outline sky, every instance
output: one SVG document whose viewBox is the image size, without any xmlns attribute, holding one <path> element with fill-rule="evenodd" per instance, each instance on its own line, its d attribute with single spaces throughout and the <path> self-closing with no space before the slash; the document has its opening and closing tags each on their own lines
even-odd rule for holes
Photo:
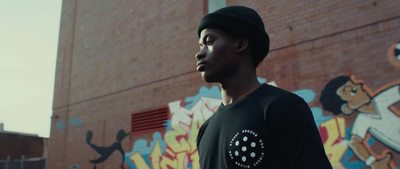
<svg viewBox="0 0 400 169">
<path fill-rule="evenodd" d="M 0 123 L 4 123 L 4 131 L 20 132 L 32 134 L 37 134 L 41 137 L 49 137 L 52 108 L 54 86 L 55 66 L 56 63 L 62 0 L 0 0 Z"/>
</svg>

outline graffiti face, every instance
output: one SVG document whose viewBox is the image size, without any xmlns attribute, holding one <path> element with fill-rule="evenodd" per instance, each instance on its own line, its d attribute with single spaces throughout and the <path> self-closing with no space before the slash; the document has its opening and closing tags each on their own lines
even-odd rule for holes
<svg viewBox="0 0 400 169">
<path fill-rule="evenodd" d="M 337 95 L 345 102 L 340 103 L 342 106 L 342 113 L 349 114 L 356 110 L 360 110 L 355 119 L 349 132 L 342 130 L 345 124 L 343 119 L 336 117 L 336 122 L 325 122 L 321 124 L 322 138 L 324 140 L 324 145 L 329 156 L 333 166 L 343 168 L 344 166 L 348 167 L 354 164 L 346 164 L 348 160 L 342 161 L 343 157 L 349 157 L 354 155 L 362 161 L 358 166 L 364 168 L 362 165 L 368 165 L 372 168 L 395 168 L 395 165 L 390 151 L 400 152 L 399 134 L 397 130 L 400 118 L 396 113 L 397 109 L 393 105 L 400 102 L 400 82 L 399 80 L 386 85 L 375 91 L 363 85 L 363 81 L 355 79 L 354 75 L 349 78 L 337 78 L 331 81 L 324 90 L 321 95 L 328 93 L 326 89 L 333 88 L 332 84 L 340 79 L 342 85 L 335 90 Z M 377 154 L 372 147 L 375 142 L 375 138 L 380 143 L 393 150 L 388 149 L 384 150 L 382 154 Z M 347 143 L 353 154 L 348 154 L 349 151 L 338 151 L 348 147 L 342 147 L 337 142 Z M 342 156 L 341 163 L 332 163 L 337 160 L 339 156 Z M 329 103 L 324 99 L 320 99 L 323 104 Z M 347 137 L 340 135 L 345 132 Z M 332 150 L 336 151 L 330 155 Z M 335 104 L 333 101 L 329 104 Z M 325 135 L 330 136 L 325 138 Z M 342 129 L 337 131 L 335 129 Z M 342 162 L 344 165 L 340 166 Z M 329 106 L 323 106 L 329 108 Z M 345 153 L 345 155 L 339 155 Z"/>
<path fill-rule="evenodd" d="M 355 83 L 352 81 L 348 81 L 348 82 L 337 90 L 337 94 L 344 100 L 348 102 L 348 103 L 343 105 L 342 109 L 343 113 L 347 114 L 351 114 L 353 111 L 370 102 L 370 97 L 367 92 L 363 90 L 363 86 L 362 83 Z"/>
</svg>

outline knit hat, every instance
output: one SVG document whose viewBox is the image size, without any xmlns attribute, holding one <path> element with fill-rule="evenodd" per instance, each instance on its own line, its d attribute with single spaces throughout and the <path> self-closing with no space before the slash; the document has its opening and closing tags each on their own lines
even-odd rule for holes
<svg viewBox="0 0 400 169">
<path fill-rule="evenodd" d="M 269 37 L 265 30 L 264 24 L 261 18 L 256 11 L 250 8 L 242 6 L 229 6 L 220 9 L 212 13 L 208 14 L 202 18 L 199 24 L 197 32 L 199 37 L 202 30 L 206 28 L 213 28 L 220 29 L 226 31 L 235 35 L 240 35 L 249 38 L 250 42 L 253 46 L 252 50 L 254 51 L 255 61 L 257 65 L 265 58 L 269 51 Z"/>
</svg>

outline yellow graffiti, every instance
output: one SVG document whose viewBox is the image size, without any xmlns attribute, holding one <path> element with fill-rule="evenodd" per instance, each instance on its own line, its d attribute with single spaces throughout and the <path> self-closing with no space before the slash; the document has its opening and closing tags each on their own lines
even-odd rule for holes
<svg viewBox="0 0 400 169">
<path fill-rule="evenodd" d="M 199 122 L 194 120 L 192 123 L 191 130 L 188 140 L 188 142 L 191 148 L 189 152 L 190 153 L 192 153 L 196 151 L 197 150 L 197 146 L 196 143 L 199 130 L 200 129 L 196 126 L 201 126 L 204 122 L 205 121 Z"/>
<path fill-rule="evenodd" d="M 347 141 L 344 140 L 346 132 L 345 127 L 345 122 L 344 118 L 340 117 L 336 117 L 332 119 L 320 124 L 321 127 L 325 127 L 327 132 L 327 137 L 328 137 L 324 144 L 324 148 L 333 168 L 345 168 L 341 162 L 340 161 L 341 158 L 347 149 L 348 145 L 347 146 Z M 341 142 L 337 143 L 337 141 L 338 140 Z"/>
<path fill-rule="evenodd" d="M 187 135 L 186 131 L 181 128 L 178 126 L 172 126 L 173 130 L 165 134 L 165 140 L 168 146 L 175 152 L 185 152 L 190 150 L 190 146 L 188 142 L 184 137 L 188 136 Z M 181 137 L 178 142 L 177 136 L 178 137 Z"/>
<path fill-rule="evenodd" d="M 197 128 L 199 122 L 193 121 L 190 133 L 189 133 L 177 126 L 171 127 L 175 130 L 170 131 L 165 134 L 165 141 L 168 146 L 168 148 L 164 150 L 166 156 L 163 155 L 160 145 L 159 140 L 156 140 L 154 147 L 150 155 L 150 161 L 153 169 L 186 169 L 190 161 L 192 165 L 192 169 L 200 169 L 198 152 L 197 154 L 196 140 L 198 132 L 198 126 Z M 133 163 L 140 169 L 148 169 L 150 168 L 146 163 L 140 153 L 136 153 L 130 157 Z M 188 133 L 189 134 L 189 138 L 187 138 Z M 203 121 L 199 123 L 204 123 Z"/>
<path fill-rule="evenodd" d="M 197 128 L 199 122 L 193 120 L 190 130 L 190 133 L 186 133 L 186 131 L 177 126 L 171 127 L 175 130 L 170 131 L 165 134 L 165 141 L 169 148 L 165 149 L 165 153 L 174 158 L 170 159 L 166 157 L 162 157 L 161 166 L 163 168 L 167 168 L 168 165 L 170 168 L 181 169 L 185 169 L 189 162 L 191 161 L 193 169 L 200 169 L 199 162 L 198 163 L 199 158 L 198 156 L 196 144 L 196 140 L 198 132 L 198 126 Z"/>
<path fill-rule="evenodd" d="M 197 137 L 199 128 L 205 121 L 209 117 L 216 111 L 221 102 L 219 99 L 205 98 L 201 98 L 193 107 L 190 111 L 181 105 L 181 101 L 169 103 L 170 110 L 172 115 L 171 120 L 171 126 L 172 130 L 165 133 L 164 140 L 167 146 L 164 150 L 162 150 L 158 139 L 156 140 L 152 151 L 149 157 L 150 164 L 147 164 L 140 153 L 136 153 L 130 157 L 131 161 L 135 164 L 138 169 L 147 169 L 151 166 L 154 169 L 189 169 L 188 166 L 190 162 L 192 169 L 200 169 L 199 161 L 199 157 L 196 144 Z"/>
<path fill-rule="evenodd" d="M 132 159 L 132 162 L 136 165 L 138 169 L 149 169 L 151 168 L 147 165 L 142 156 L 140 153 L 137 152 L 133 154 L 130 158 L 131 161 Z"/>
<path fill-rule="evenodd" d="M 199 157 L 197 151 L 190 155 L 190 156 L 185 152 L 178 153 L 176 154 L 168 149 L 165 151 L 167 155 L 172 157 L 173 158 L 169 158 L 163 155 L 162 154 L 161 148 L 158 140 L 157 139 L 153 149 L 153 150 L 150 155 L 150 161 L 153 169 L 186 169 L 190 159 L 191 162 L 192 160 L 192 168 L 195 169 L 200 169 L 200 167 L 198 161 Z M 137 169 L 150 169 L 150 168 L 146 163 L 141 154 L 137 152 L 133 155 L 130 158 L 134 164 L 139 168 Z M 173 154 L 168 154 L 171 153 Z"/>
<path fill-rule="evenodd" d="M 150 159 L 153 169 L 159 169 L 161 168 L 159 164 L 162 159 L 162 153 L 161 148 L 159 142 L 159 140 L 157 139 L 154 147 L 152 153 L 151 151 Z"/>
<path fill-rule="evenodd" d="M 190 157 L 191 162 L 192 160 L 192 165 L 193 169 L 200 169 L 199 159 L 199 155 L 197 149 Z"/>
</svg>

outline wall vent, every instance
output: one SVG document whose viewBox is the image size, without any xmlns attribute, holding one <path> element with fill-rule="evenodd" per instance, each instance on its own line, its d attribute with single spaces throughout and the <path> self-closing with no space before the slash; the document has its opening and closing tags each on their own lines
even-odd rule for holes
<svg viewBox="0 0 400 169">
<path fill-rule="evenodd" d="M 131 116 L 131 135 L 136 134 L 148 132 L 159 131 L 166 130 L 166 120 L 168 120 L 169 116 L 169 112 L 167 106 L 166 108 L 162 108 L 143 112 L 135 113 L 134 112 Z"/>
</svg>

